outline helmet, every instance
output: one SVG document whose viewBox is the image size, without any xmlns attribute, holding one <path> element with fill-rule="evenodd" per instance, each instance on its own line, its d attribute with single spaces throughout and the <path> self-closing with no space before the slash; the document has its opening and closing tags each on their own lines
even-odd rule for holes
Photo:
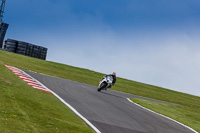
<svg viewBox="0 0 200 133">
<path fill-rule="evenodd" d="M 114 72 L 113 71 L 112 75 L 116 76 L 116 73 Z"/>
</svg>

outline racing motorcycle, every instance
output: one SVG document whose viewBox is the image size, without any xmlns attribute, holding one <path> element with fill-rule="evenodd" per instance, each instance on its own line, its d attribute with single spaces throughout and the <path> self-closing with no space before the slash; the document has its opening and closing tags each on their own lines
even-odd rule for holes
<svg viewBox="0 0 200 133">
<path fill-rule="evenodd" d="M 99 85 L 97 91 L 106 90 L 107 90 L 108 87 L 112 86 L 113 78 L 114 77 L 107 75 L 109 76 L 105 76 L 99 83 Z"/>
</svg>

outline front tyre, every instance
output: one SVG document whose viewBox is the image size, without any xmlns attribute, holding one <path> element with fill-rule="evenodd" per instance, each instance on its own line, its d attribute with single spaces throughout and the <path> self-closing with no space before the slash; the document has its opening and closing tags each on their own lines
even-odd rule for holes
<svg viewBox="0 0 200 133">
<path fill-rule="evenodd" d="M 99 91 L 99 92 L 107 86 L 107 85 L 104 81 L 103 83 L 101 83 L 100 87 L 96 90 Z"/>
</svg>

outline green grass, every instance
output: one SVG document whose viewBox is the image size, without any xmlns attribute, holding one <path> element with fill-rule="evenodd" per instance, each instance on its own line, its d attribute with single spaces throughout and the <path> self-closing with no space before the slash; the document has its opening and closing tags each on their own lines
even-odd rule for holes
<svg viewBox="0 0 200 133">
<path fill-rule="evenodd" d="M 187 106 L 182 105 L 184 106 L 171 105 L 157 102 L 144 100 L 143 99 L 131 98 L 132 101 L 136 103 L 154 111 L 160 114 L 164 115 L 184 124 L 190 127 L 193 127 L 196 131 L 200 132 L 200 119 L 199 106 L 198 108 L 194 108 Z"/>
<path fill-rule="evenodd" d="M 117 77 L 117 82 L 116 84 L 112 89 L 132 94 L 151 98 L 159 100 L 178 104 L 183 105 L 177 107 L 179 112 L 183 112 L 181 117 L 185 117 L 182 119 L 188 119 L 184 121 L 183 122 L 183 123 L 193 128 L 199 132 L 200 132 L 200 129 L 198 125 L 200 125 L 200 120 L 197 118 L 200 118 L 200 115 L 198 115 L 197 111 L 200 110 L 200 97 L 195 96 L 178 92 L 167 89 L 142 83 L 129 80 Z M 101 80 L 104 74 L 95 72 L 87 69 L 84 69 L 66 65 L 53 62 L 36 59 L 16 54 L 3 51 L 0 51 L 0 64 L 5 64 L 17 67 L 21 69 L 27 70 L 31 70 L 37 72 L 46 74 L 59 77 L 76 81 L 93 85 L 97 86 L 99 81 L 100 80 Z M 172 115 L 175 115 L 176 112 L 171 112 Z M 167 109 L 168 111 L 168 107 L 164 107 Z M 197 123 L 198 124 L 194 124 L 193 122 Z M 32 92 L 28 92 L 26 93 L 30 93 Z"/>
<path fill-rule="evenodd" d="M 4 65 L 0 64 L 0 133 L 59 133 L 79 133 L 77 132 L 86 133 L 92 133 L 93 131 L 77 116 L 67 107 L 62 103 L 53 95 L 33 88 L 27 84 L 16 75 L 6 68 Z"/>
</svg>

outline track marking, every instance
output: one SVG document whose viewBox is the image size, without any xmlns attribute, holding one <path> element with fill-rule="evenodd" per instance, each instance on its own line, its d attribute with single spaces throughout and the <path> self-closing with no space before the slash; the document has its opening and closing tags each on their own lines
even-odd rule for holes
<svg viewBox="0 0 200 133">
<path fill-rule="evenodd" d="M 44 91 L 48 93 L 52 93 L 51 90 L 46 87 L 43 88 L 41 84 L 39 83 L 33 78 L 31 76 L 27 74 L 23 71 L 15 67 L 9 66 L 10 65 L 5 65 L 5 66 L 15 73 L 17 75 L 23 80 L 27 83 L 33 87 L 42 91 Z"/>
<path fill-rule="evenodd" d="M 87 125 L 88 125 L 97 133 L 101 133 L 98 129 L 83 116 L 74 108 L 69 104 L 66 102 L 59 96 L 54 92 L 42 84 L 42 83 L 35 79 L 31 76 L 23 71 L 15 67 L 9 66 L 10 65 L 5 65 L 7 68 L 11 70 L 23 80 L 34 88 L 38 89 L 42 91 L 44 91 L 48 93 L 53 94 L 55 96 L 63 103 L 67 106 L 77 115 L 83 120 L 85 121 Z"/>
<path fill-rule="evenodd" d="M 195 133 L 199 133 L 198 132 L 188 126 L 185 125 L 173 119 L 166 116 L 153 111 L 138 104 L 133 102 L 133 101 L 129 99 L 131 98 L 127 98 L 128 101 L 142 108 L 155 114 L 166 118 L 179 124 L 189 129 Z"/>
</svg>

